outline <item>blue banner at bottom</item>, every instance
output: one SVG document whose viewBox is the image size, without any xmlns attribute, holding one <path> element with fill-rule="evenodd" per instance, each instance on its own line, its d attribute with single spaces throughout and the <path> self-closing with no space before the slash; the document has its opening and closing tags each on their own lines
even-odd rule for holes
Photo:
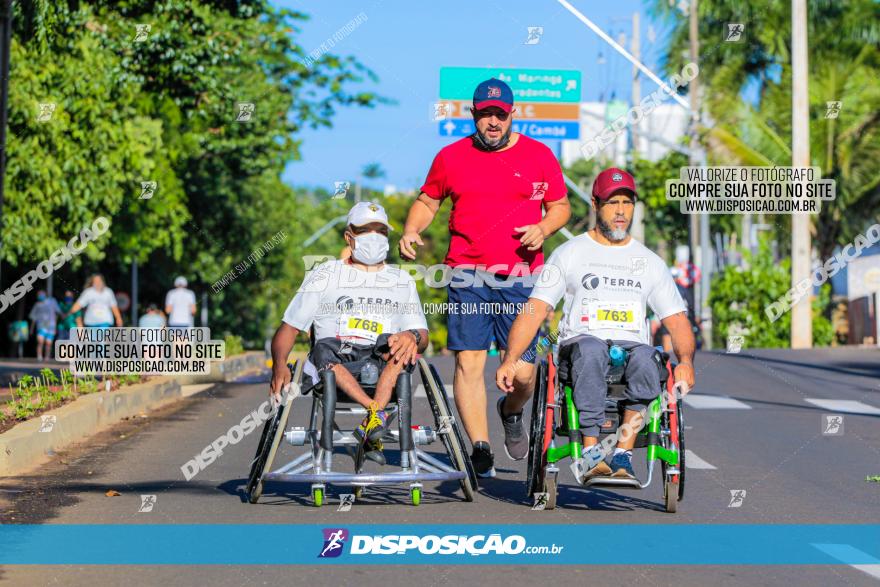
<svg viewBox="0 0 880 587">
<path fill-rule="evenodd" d="M 7 525 L 0 527 L 0 565 L 29 564 L 149 565 L 160 564 L 248 565 L 255 564 L 516 564 L 649 565 L 833 565 L 880 564 L 880 525 L 677 525 L 655 524 L 610 525 L 275 525 Z"/>
</svg>

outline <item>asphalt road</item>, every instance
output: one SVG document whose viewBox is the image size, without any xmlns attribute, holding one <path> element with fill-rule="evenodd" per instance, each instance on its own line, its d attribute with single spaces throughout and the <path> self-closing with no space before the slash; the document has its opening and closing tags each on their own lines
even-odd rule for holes
<svg viewBox="0 0 880 587">
<path fill-rule="evenodd" d="M 686 400 L 686 433 L 689 462 L 686 497 L 676 515 L 663 512 L 661 486 L 656 483 L 644 490 L 579 489 L 563 468 L 557 510 L 531 511 L 525 492 L 525 461 L 513 462 L 503 455 L 500 424 L 493 410 L 489 421 L 499 477 L 482 481 L 477 502 L 465 503 L 456 484 L 426 484 L 421 507 L 411 507 L 405 487 L 367 491 L 350 512 L 336 512 L 336 496 L 348 489 L 331 489 L 329 503 L 321 509 L 309 506 L 308 486 L 268 484 L 259 505 L 248 504 L 242 495 L 245 479 L 259 436 L 257 432 L 225 450 L 223 456 L 188 483 L 179 467 L 264 401 L 268 375 L 216 386 L 166 409 L 124 423 L 58 456 L 32 475 L 0 481 L 2 523 L 219 524 L 286 523 L 307 524 L 436 523 L 537 524 L 734 524 L 880 523 L 880 483 L 866 481 L 867 475 L 880 475 L 880 351 L 869 349 L 743 351 L 739 354 L 698 353 L 697 387 Z M 460 566 L 407 567 L 391 566 L 191 566 L 123 567 L 101 566 L 7 566 L 0 569 L 1 583 L 23 585 L 181 585 L 348 584 L 369 585 L 430 584 L 533 585 L 550 579 L 595 584 L 644 583 L 652 585 L 878 585 L 880 568 L 858 569 L 847 565 L 785 566 Z M 432 423 L 426 400 L 417 400 L 412 423 Z M 839 434 L 826 434 L 826 415 L 843 415 Z M 451 383 L 451 359 L 434 358 L 445 382 Z M 152 512 L 138 512 L 142 493 L 158 496 Z M 301 425 L 306 415 L 306 398 L 294 404 L 294 425 Z M 746 492 L 740 507 L 729 507 L 735 489 Z M 350 465 L 348 457 L 340 454 L 335 462 L 340 469 Z M 584 548 L 597 538 L 584 529 Z M 283 455 L 299 454 L 302 449 L 287 446 Z M 500 392 L 490 385 L 490 407 Z M 433 444 L 428 451 L 442 452 L 441 444 Z M 396 462 L 397 454 L 389 450 L 389 461 Z M 111 488 L 121 495 L 106 497 Z"/>
</svg>

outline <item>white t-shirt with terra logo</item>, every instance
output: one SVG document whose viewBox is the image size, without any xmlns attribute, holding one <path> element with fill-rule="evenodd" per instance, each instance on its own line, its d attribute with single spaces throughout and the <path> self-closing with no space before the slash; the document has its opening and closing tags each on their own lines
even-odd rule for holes
<svg viewBox="0 0 880 587">
<path fill-rule="evenodd" d="M 283 321 L 298 330 L 307 330 L 314 325 L 316 341 L 325 338 L 335 338 L 359 344 L 373 344 L 380 334 L 391 334 L 412 329 L 427 329 L 426 321 L 414 281 L 409 274 L 395 267 L 385 265 L 380 270 L 372 272 L 356 268 L 342 260 L 332 260 L 321 264 L 307 274 L 301 286 L 285 311 Z"/>
<path fill-rule="evenodd" d="M 623 340 L 650 344 L 650 330 L 646 321 L 646 305 L 650 307 L 660 320 L 687 309 L 675 285 L 671 273 L 662 259 L 632 237 L 627 245 L 615 246 L 598 244 L 589 234 L 584 233 L 557 248 L 544 265 L 530 296 L 541 300 L 554 307 L 564 296 L 563 313 L 559 328 L 559 340 L 563 341 L 580 334 L 589 334 L 604 340 Z"/>
</svg>

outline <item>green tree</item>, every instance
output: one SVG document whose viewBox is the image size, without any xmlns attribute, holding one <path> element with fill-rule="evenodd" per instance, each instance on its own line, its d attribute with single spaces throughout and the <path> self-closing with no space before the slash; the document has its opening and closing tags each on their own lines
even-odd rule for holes
<svg viewBox="0 0 880 587">
<path fill-rule="evenodd" d="M 829 258 L 836 246 L 850 241 L 876 219 L 880 201 L 880 89 L 875 81 L 880 75 L 880 4 L 869 0 L 853 0 L 848 2 L 808 1 L 810 136 L 811 163 L 822 168 L 823 177 L 837 180 L 837 199 L 821 205 L 821 213 L 814 217 L 814 243 L 822 259 Z M 700 75 L 706 111 L 713 123 L 702 130 L 710 149 L 710 160 L 722 164 L 791 166 L 791 23 L 790 2 L 747 2 L 743 0 L 703 0 L 699 1 Z M 654 11 L 669 17 L 675 27 L 667 51 L 667 73 L 679 72 L 688 58 L 688 21 L 664 0 L 654 0 Z M 738 43 L 723 42 L 722 36 L 729 22 L 745 23 L 745 39 Z M 838 118 L 829 118 L 827 102 L 842 102 Z M 786 230 L 789 224 L 788 216 L 779 216 L 774 221 Z M 754 101 L 742 99 L 745 95 L 757 97 Z"/>
<path fill-rule="evenodd" d="M 790 259 L 774 262 L 767 238 L 761 240 L 757 254 L 751 255 L 747 250 L 743 254 L 748 263 L 746 267 L 730 266 L 714 276 L 709 301 L 712 309 L 714 347 L 725 348 L 728 335 L 740 335 L 744 336 L 744 346 L 751 348 L 786 348 L 790 346 L 791 313 L 787 311 L 772 323 L 764 311 L 770 304 L 784 297 L 790 286 Z M 829 346 L 833 337 L 832 323 L 822 314 L 830 301 L 830 284 L 824 284 L 812 302 L 813 328 L 813 341 L 815 346 Z"/>
<path fill-rule="evenodd" d="M 2 258 L 12 264 L 41 259 L 100 214 L 112 219 L 111 234 L 87 249 L 86 266 L 110 273 L 111 282 L 126 281 L 130 260 L 141 262 L 141 300 L 161 300 L 175 275 L 185 273 L 198 290 L 209 290 L 210 325 L 242 335 L 252 344 L 261 340 L 268 324 L 278 319 L 278 299 L 289 292 L 290 258 L 304 252 L 295 234 L 327 210 L 319 206 L 313 214 L 279 178 L 287 162 L 299 159 L 302 129 L 328 127 L 339 106 L 372 106 L 383 99 L 369 91 L 348 88 L 377 78 L 353 58 L 327 53 L 312 61 L 297 40 L 307 14 L 274 8 L 267 1 L 38 1 L 16 5 L 11 77 L 9 161 Z M 283 231 L 289 235 L 217 293 L 210 286 Z M 49 122 L 37 121 L 38 103 L 57 104 Z M 156 181 L 153 197 L 141 199 L 141 181 Z M 77 290 L 78 277 L 64 284 Z"/>
</svg>

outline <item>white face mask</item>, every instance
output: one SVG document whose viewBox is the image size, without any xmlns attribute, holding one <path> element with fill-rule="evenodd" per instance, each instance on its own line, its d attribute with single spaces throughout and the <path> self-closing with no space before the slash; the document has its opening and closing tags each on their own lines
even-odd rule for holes
<svg viewBox="0 0 880 587">
<path fill-rule="evenodd" d="M 389 242 L 387 237 L 378 233 L 369 233 L 361 235 L 354 236 L 355 246 L 352 254 L 356 260 L 362 263 L 369 265 L 377 264 L 385 260 L 389 249 Z"/>
</svg>

